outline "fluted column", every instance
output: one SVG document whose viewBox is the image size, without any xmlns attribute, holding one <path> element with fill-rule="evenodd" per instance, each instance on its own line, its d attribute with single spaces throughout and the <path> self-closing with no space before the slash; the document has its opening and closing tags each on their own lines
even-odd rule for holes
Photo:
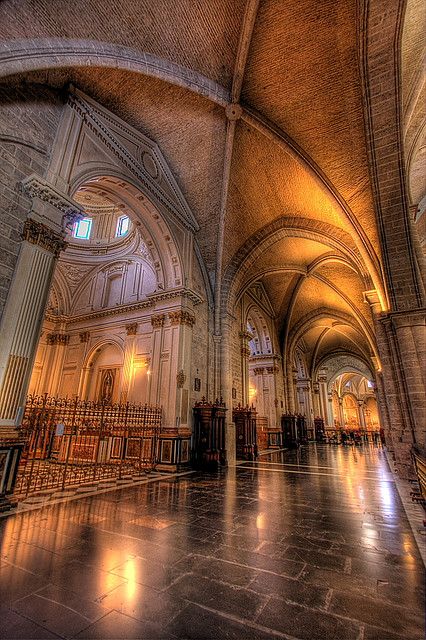
<svg viewBox="0 0 426 640">
<path fill-rule="evenodd" d="M 192 340 L 193 327 L 196 321 L 195 316 L 191 311 L 180 309 L 168 312 L 171 327 L 177 329 L 178 341 L 178 350 L 176 354 L 176 359 L 177 371 L 175 375 L 176 385 L 175 389 L 170 388 L 170 416 L 174 409 L 176 419 L 175 423 L 179 433 L 190 431 L 189 420 L 190 416 L 189 397 L 189 389 L 191 382 L 191 362 Z"/>
<path fill-rule="evenodd" d="M 33 176 L 23 183 L 24 190 L 32 199 L 32 206 L 30 214 L 24 225 L 21 248 L 3 317 L 0 332 L 0 437 L 15 437 L 21 422 L 28 387 L 54 270 L 58 256 L 66 246 L 64 239 L 66 231 L 82 214 L 82 208 L 43 180 Z"/>
<path fill-rule="evenodd" d="M 57 395 L 59 388 L 64 362 L 66 348 L 69 343 L 70 336 L 62 331 L 55 331 L 57 332 L 48 333 L 46 337 L 47 344 L 46 349 L 48 353 L 45 359 L 44 370 L 44 381 L 43 390 L 51 396 Z"/>
</svg>

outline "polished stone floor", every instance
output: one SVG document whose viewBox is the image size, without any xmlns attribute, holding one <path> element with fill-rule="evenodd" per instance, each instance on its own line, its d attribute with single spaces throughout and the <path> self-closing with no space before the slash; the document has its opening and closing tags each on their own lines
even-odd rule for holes
<svg viewBox="0 0 426 640">
<path fill-rule="evenodd" d="M 369 446 L 362 449 L 311 445 L 297 452 L 275 453 L 217 474 L 195 474 L 113 491 L 0 519 L 1 549 L 0 582 L 0 638 L 15 639 L 81 638 L 90 639 L 263 639 L 278 638 L 316 640 L 419 640 L 424 637 L 424 568 L 382 449 Z"/>
</svg>

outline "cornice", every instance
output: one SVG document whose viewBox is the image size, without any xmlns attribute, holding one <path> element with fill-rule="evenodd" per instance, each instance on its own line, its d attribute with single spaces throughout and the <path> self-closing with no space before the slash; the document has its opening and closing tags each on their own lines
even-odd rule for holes
<svg viewBox="0 0 426 640">
<path fill-rule="evenodd" d="M 198 223 L 189 208 L 156 144 L 144 136 L 134 130 L 142 144 L 149 148 L 149 153 L 155 165 L 159 166 L 166 182 L 173 193 L 174 199 L 169 196 L 154 178 L 143 170 L 141 162 L 129 152 L 127 148 L 113 134 L 109 128 L 110 124 L 128 134 L 130 128 L 117 118 L 112 118 L 110 114 L 99 108 L 80 91 L 74 88 L 68 99 L 68 105 L 82 117 L 86 125 L 108 148 L 140 181 L 151 195 L 176 217 L 185 228 L 193 232 L 199 229 Z"/>
<path fill-rule="evenodd" d="M 266 362 L 269 361 L 279 361 L 282 359 L 280 355 L 276 354 L 261 354 L 257 355 L 254 355 L 250 357 L 250 362 L 264 362 L 266 367 Z"/>
<path fill-rule="evenodd" d="M 195 304 L 200 304 L 203 300 L 198 294 L 188 289 L 182 288 L 158 293 L 148 294 L 147 299 L 141 302 L 110 308 L 76 316 L 57 316 L 50 314 L 46 314 L 45 319 L 56 323 L 63 322 L 71 324 L 104 317 L 116 316 L 129 313 L 140 310 L 153 308 L 157 302 L 176 299 L 177 298 L 189 299 Z"/>
<path fill-rule="evenodd" d="M 155 292 L 147 295 L 148 299 L 153 301 L 153 303 L 176 298 L 179 297 L 190 300 L 193 304 L 198 305 L 204 301 L 202 297 L 197 293 L 191 289 L 183 288 L 173 289 L 168 291 L 160 292 Z"/>
<path fill-rule="evenodd" d="M 118 307 L 110 308 L 76 316 L 57 316 L 46 314 L 46 319 L 56 322 L 65 322 L 68 324 L 73 324 L 94 319 L 106 317 L 117 316 L 129 313 L 143 309 L 148 309 L 154 306 L 149 300 L 137 303 L 131 304 Z"/>
<path fill-rule="evenodd" d="M 21 235 L 21 239 L 48 251 L 53 254 L 55 258 L 59 257 L 61 251 L 66 249 L 67 245 L 62 236 L 56 233 L 51 229 L 45 225 L 28 217 L 24 224 L 23 231 Z"/>
<path fill-rule="evenodd" d="M 33 174 L 22 181 L 22 187 L 24 192 L 32 199 L 37 198 L 52 205 L 64 214 L 63 219 L 63 229 L 70 228 L 74 222 L 85 215 L 84 209 L 81 205 L 58 190 L 52 185 L 36 175 Z"/>
</svg>

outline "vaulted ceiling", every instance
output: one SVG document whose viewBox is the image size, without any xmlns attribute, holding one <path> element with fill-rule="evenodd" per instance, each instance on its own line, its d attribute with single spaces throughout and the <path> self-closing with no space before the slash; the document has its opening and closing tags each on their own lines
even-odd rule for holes
<svg viewBox="0 0 426 640">
<path fill-rule="evenodd" d="M 383 275 L 381 248 L 369 164 L 364 87 L 361 4 L 356 0 L 174 0 L 95 0 L 53 1 L 5 0 L 0 5 L 0 60 L 5 83 L 47 85 L 59 91 L 72 83 L 158 143 L 201 228 L 196 237 L 217 297 L 233 293 L 235 300 L 252 282 L 261 281 L 273 305 L 278 331 L 284 341 L 299 335 L 309 353 L 319 359 L 334 351 L 352 351 L 367 359 L 373 353 L 371 317 L 362 292 L 376 288 L 384 307 L 387 295 Z M 418 77 L 410 71 L 422 52 L 421 35 L 415 19 L 421 4 L 412 0 L 407 15 L 414 37 L 404 34 L 404 67 L 408 85 L 418 87 L 404 92 L 406 135 L 413 157 L 412 199 L 419 200 L 418 157 L 423 148 L 415 139 L 419 107 L 410 113 L 413 90 L 419 105 Z M 230 287 L 221 289 L 221 275 L 229 275 Z"/>
</svg>

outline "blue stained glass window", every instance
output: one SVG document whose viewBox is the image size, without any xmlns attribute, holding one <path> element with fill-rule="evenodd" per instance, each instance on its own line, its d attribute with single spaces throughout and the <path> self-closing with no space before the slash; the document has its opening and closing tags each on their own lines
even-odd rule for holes
<svg viewBox="0 0 426 640">
<path fill-rule="evenodd" d="M 91 231 L 92 223 L 92 218 L 84 218 L 79 221 L 75 223 L 73 230 L 73 237 L 80 239 L 89 239 Z"/>
</svg>

